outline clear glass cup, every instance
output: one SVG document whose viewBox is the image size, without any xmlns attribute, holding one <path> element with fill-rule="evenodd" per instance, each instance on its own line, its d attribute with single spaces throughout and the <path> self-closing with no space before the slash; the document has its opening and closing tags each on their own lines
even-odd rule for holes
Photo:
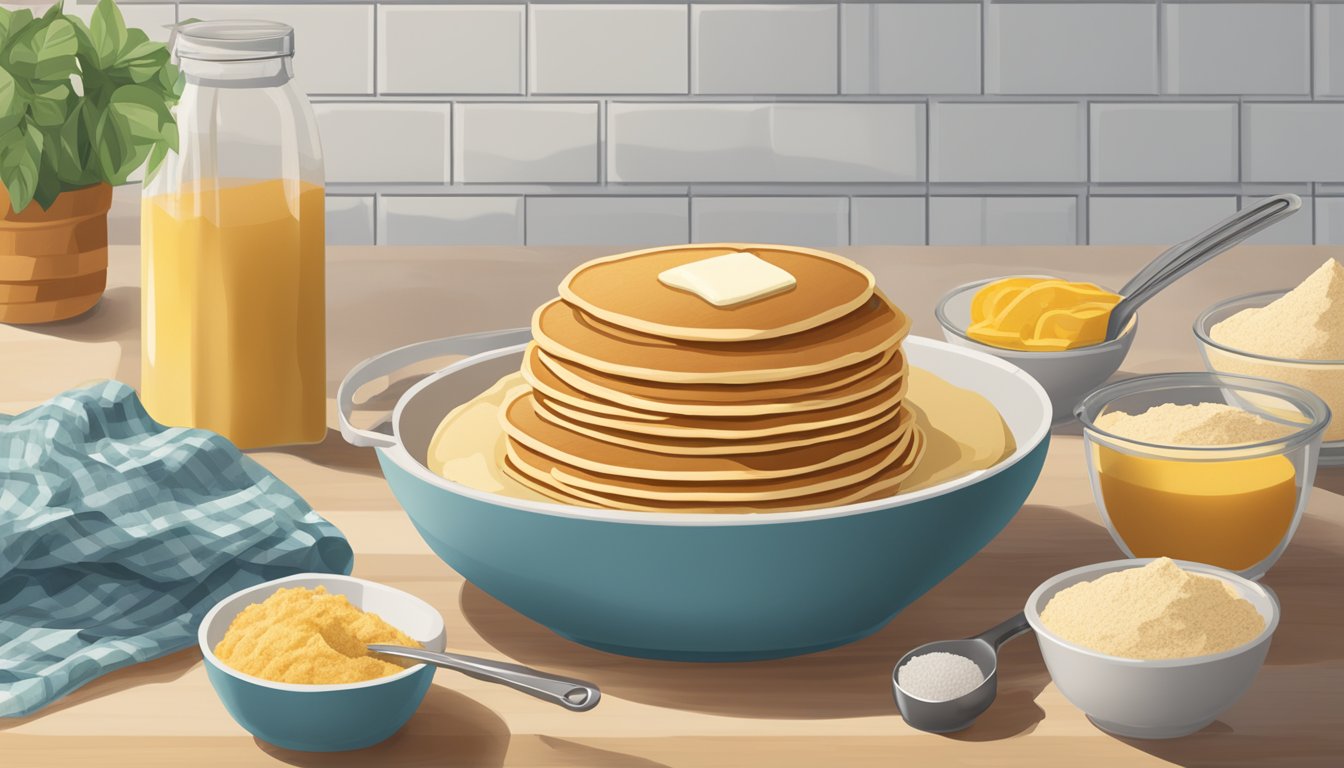
<svg viewBox="0 0 1344 768">
<path fill-rule="evenodd" d="M 324 193 L 322 156 L 315 118 L 305 97 L 293 81 L 294 31 L 286 25 L 261 21 L 192 22 L 178 27 L 174 47 L 186 84 L 176 112 L 180 144 L 146 183 L 142 201 L 142 397 L 151 416 L 168 425 L 206 428 L 221 433 L 243 448 L 322 441 L 326 432 Z"/>
<path fill-rule="evenodd" d="M 1085 398 L 1075 411 L 1083 426 L 1085 453 L 1095 499 L 1107 528 L 1121 551 L 1129 558 L 1166 557 L 1215 565 L 1256 580 L 1269 570 L 1287 546 L 1304 512 L 1316 470 L 1323 431 L 1331 413 L 1321 398 L 1299 387 L 1259 378 L 1209 373 L 1175 373 L 1137 377 L 1102 387 Z M 1289 428 L 1284 436 L 1270 441 L 1224 446 L 1195 446 L 1149 443 L 1121 437 L 1097 427 L 1096 420 L 1107 412 L 1120 411 L 1133 415 L 1166 403 L 1186 404 L 1221 403 L 1242 409 Z"/>
<path fill-rule="evenodd" d="M 1310 391 L 1322 398 L 1335 414 L 1323 437 L 1320 460 L 1322 466 L 1344 466 L 1344 360 L 1310 360 L 1267 356 L 1238 349 L 1213 341 L 1211 331 L 1215 325 L 1244 310 L 1261 308 L 1281 298 L 1288 290 L 1276 290 L 1240 296 L 1216 304 L 1200 315 L 1195 322 L 1194 331 L 1207 367 L 1211 371 L 1260 377 L 1288 383 Z"/>
</svg>

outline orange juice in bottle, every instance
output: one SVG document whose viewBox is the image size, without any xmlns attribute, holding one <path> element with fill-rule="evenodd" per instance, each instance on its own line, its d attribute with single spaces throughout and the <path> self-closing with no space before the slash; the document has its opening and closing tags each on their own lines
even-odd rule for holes
<svg viewBox="0 0 1344 768">
<path fill-rule="evenodd" d="M 266 22 L 196 22 L 179 27 L 176 49 L 186 81 L 178 112 L 179 147 L 146 184 L 142 205 L 142 341 L 141 394 L 149 413 L 161 423 L 215 430 L 243 448 L 321 441 L 326 433 L 324 199 L 320 146 L 310 108 L 292 81 L 293 32 L 287 26 Z"/>
</svg>

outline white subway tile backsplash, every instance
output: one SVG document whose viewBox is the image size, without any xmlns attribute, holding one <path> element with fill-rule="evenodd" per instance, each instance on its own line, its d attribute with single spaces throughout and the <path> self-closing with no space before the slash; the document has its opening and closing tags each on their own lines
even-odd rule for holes
<svg viewBox="0 0 1344 768">
<path fill-rule="evenodd" d="M 977 3 L 843 3 L 842 8 L 842 92 L 849 94 L 948 94 L 979 93 L 981 89 L 981 6 Z"/>
<path fill-rule="evenodd" d="M 1072 103 L 1033 104 L 935 103 L 930 116 L 929 179 L 936 182 L 1068 182 L 1085 180 L 1084 106 Z"/>
<path fill-rule="evenodd" d="M 1181 94 L 1307 94 L 1309 90 L 1309 6 L 1303 3 L 1179 3 L 1163 5 L 1165 32 L 1165 92 Z"/>
<path fill-rule="evenodd" d="M 850 245 L 881 245 L 886 244 L 921 245 L 926 242 L 925 199 L 921 197 L 853 197 L 850 201 Z"/>
<path fill-rule="evenodd" d="M 1314 31 L 1315 73 L 1314 78 L 1316 96 L 1333 97 L 1344 97 L 1344 5 L 1318 4 L 1315 8 Z"/>
<path fill-rule="evenodd" d="M 1315 202 L 1315 224 L 1314 228 L 1315 240 L 1316 244 L 1344 245 L 1344 197 L 1316 197 Z"/>
<path fill-rule="evenodd" d="M 314 96 L 329 181 L 328 236 L 336 243 L 571 244 L 640 245 L 707 237 L 776 240 L 815 244 L 1169 242 L 1188 236 L 1252 196 L 1293 189 L 1308 199 L 1305 210 L 1252 239 L 1252 243 L 1344 242 L 1344 0 L 704 0 L 678 3 L 661 0 L 118 0 L 127 21 L 163 41 L 176 18 L 273 18 L 296 27 L 298 84 Z M 131 186 L 116 190 L 111 228 L 114 242 L 138 240 L 138 202 Z M 66 0 L 67 10 L 88 19 L 97 0 Z"/>
<path fill-rule="evenodd" d="M 1075 197 L 1000 197 L 949 196 L 929 198 L 929 244 L 934 245 L 977 245 L 984 244 L 1057 245 L 1077 243 L 1077 202 Z"/>
<path fill-rule="evenodd" d="M 455 180 L 461 183 L 593 183 L 598 181 L 598 105 L 594 103 L 474 103 L 457 105 L 453 133 Z"/>
<path fill-rule="evenodd" d="M 1091 180 L 1101 182 L 1236 182 L 1239 174 L 1239 150 L 1238 106 L 1234 104 L 1179 104 L 1093 103 L 1090 124 Z"/>
<path fill-rule="evenodd" d="M 1092 196 L 1089 201 L 1089 242 L 1093 244 L 1121 245 L 1138 244 L 1173 244 L 1187 239 L 1206 229 L 1237 210 L 1237 199 L 1233 197 L 1106 197 Z"/>
<path fill-rule="evenodd" d="M 617 245 L 628 246 L 688 243 L 689 231 L 689 200 L 685 197 L 532 197 L 527 200 L 527 244 L 532 245 Z"/>
<path fill-rule="evenodd" d="M 692 222 L 691 233 L 693 242 L 753 242 L 790 244 L 820 247 L 842 245 L 848 243 L 848 201 L 844 198 L 816 197 L 698 197 L 692 200 L 691 208 Z"/>
<path fill-rule="evenodd" d="M 891 182 L 922 181 L 925 177 L 924 149 L 924 106 L 916 104 L 794 103 L 756 104 L 703 103 L 687 104 L 613 103 L 608 106 L 608 182 L 731 182 L 754 183 L 793 182 Z"/>
<path fill-rule="evenodd" d="M 1149 3 L 990 3 L 986 5 L 985 56 L 985 91 L 998 94 L 1147 94 L 1157 92 L 1156 5 Z"/>
<path fill-rule="evenodd" d="M 326 243 L 330 245 L 370 245 L 375 243 L 375 201 L 373 196 L 342 196 L 328 195 L 325 199 L 326 216 L 325 221 L 325 229 Z"/>
<path fill-rule="evenodd" d="M 379 92 L 387 94 L 447 93 L 454 94 L 520 94 L 524 92 L 523 73 L 524 5 L 451 6 L 383 5 L 378 8 L 378 72 Z"/>
<path fill-rule="evenodd" d="M 295 80 L 304 91 L 310 94 L 362 95 L 372 93 L 374 84 L 374 6 L 370 4 L 266 4 L 197 4 L 182 12 L 182 18 L 197 18 L 203 20 L 223 20 L 263 18 L 288 24 L 295 29 L 295 51 L 294 62 Z"/>
<path fill-rule="evenodd" d="M 683 94 L 688 92 L 688 11 L 685 5 L 530 5 L 530 64 L 531 92 L 541 94 Z"/>
<path fill-rule="evenodd" d="M 1313 231 L 1314 209 L 1312 197 L 1303 197 L 1302 208 L 1286 219 L 1278 222 L 1248 238 L 1245 242 L 1252 244 L 1295 245 L 1308 245 L 1313 243 Z M 1243 207 L 1258 200 L 1258 197 L 1242 197 L 1238 207 Z M 1210 226 L 1214 223 L 1210 221 Z"/>
<path fill-rule="evenodd" d="M 445 183 L 450 180 L 450 129 L 451 105 L 394 103 L 323 103 L 314 105 L 319 127 L 328 182 L 401 183 L 426 182 Z"/>
<path fill-rule="evenodd" d="M 469 196 L 403 196 L 385 195 L 380 199 L 379 214 L 380 243 L 395 245 L 521 245 L 524 241 L 523 198 L 515 196 L 481 197 Z"/>
<path fill-rule="evenodd" d="M 1344 181 L 1344 104 L 1332 103 L 1304 104 L 1262 104 L 1247 104 L 1243 115 L 1244 149 L 1243 167 L 1244 181 Z"/>
<path fill-rule="evenodd" d="M 838 86 L 838 16 L 837 5 L 697 5 L 692 5 L 693 90 L 702 94 L 835 94 Z"/>
</svg>

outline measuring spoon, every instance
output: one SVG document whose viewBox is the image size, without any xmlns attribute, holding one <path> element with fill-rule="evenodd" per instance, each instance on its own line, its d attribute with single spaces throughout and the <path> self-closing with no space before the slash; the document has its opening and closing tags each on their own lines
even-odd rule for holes
<svg viewBox="0 0 1344 768">
<path fill-rule="evenodd" d="M 898 662 L 892 671 L 892 682 L 896 703 L 905 721 L 914 728 L 932 733 L 948 733 L 962 730 L 970 726 L 994 701 L 997 691 L 997 652 L 1003 644 L 1030 629 L 1024 613 L 1020 613 L 978 635 L 966 639 L 938 641 L 924 644 L 905 654 Z M 941 701 L 934 701 L 917 697 L 902 689 L 899 683 L 899 672 L 912 658 L 935 652 L 951 653 L 970 659 L 979 667 L 985 679 L 976 689 L 953 699 Z"/>
<path fill-rule="evenodd" d="M 590 683 L 548 674 L 519 665 L 457 654 L 434 652 L 422 649 L 383 644 L 367 645 L 368 650 L 381 654 L 418 661 L 457 671 L 477 679 L 504 685 L 537 698 L 556 704 L 572 711 L 587 711 L 596 706 L 601 698 L 600 690 Z"/>
</svg>

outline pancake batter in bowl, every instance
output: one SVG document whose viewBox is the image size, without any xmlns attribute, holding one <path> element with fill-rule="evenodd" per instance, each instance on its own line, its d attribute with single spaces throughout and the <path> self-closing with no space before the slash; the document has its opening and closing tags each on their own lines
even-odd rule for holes
<svg viewBox="0 0 1344 768">
<path fill-rule="evenodd" d="M 980 394 L 948 383 L 938 376 L 918 368 L 911 368 L 907 400 L 916 425 L 926 437 L 924 456 L 902 483 L 899 491 L 906 494 L 992 467 L 1017 448 L 1010 432 L 993 405 Z M 520 373 L 505 377 L 471 401 L 453 410 L 442 422 L 431 440 L 426 465 L 436 474 L 474 489 L 529 501 L 556 501 L 505 473 L 506 439 L 499 422 L 499 409 L 511 391 L 526 385 Z M 728 511 L 720 505 L 703 511 Z M 563 501 L 588 505 L 578 498 Z M 875 490 L 872 497 L 887 495 Z"/>
</svg>

